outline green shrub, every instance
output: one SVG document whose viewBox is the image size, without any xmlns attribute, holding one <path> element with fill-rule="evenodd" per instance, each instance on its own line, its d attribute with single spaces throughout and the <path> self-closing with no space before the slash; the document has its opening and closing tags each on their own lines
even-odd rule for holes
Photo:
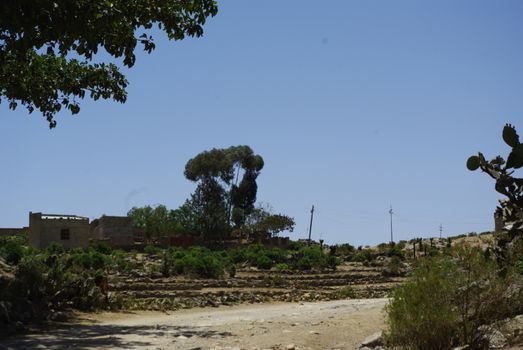
<svg viewBox="0 0 523 350">
<path fill-rule="evenodd" d="M 43 262 L 41 257 L 28 256 L 23 258 L 19 263 L 15 274 L 15 278 L 11 286 L 14 293 L 13 299 L 26 298 L 32 301 L 41 301 L 45 295 L 45 275 L 47 268 Z"/>
<path fill-rule="evenodd" d="M 332 255 L 328 255 L 326 258 L 326 267 L 335 270 L 340 263 L 340 259 L 337 257 Z"/>
<path fill-rule="evenodd" d="M 443 350 L 451 348 L 456 342 L 456 336 L 455 331 L 458 326 L 458 318 L 449 301 L 455 291 L 453 285 L 448 277 L 456 273 L 456 265 L 447 261 L 439 261 L 425 260 L 416 270 L 410 281 L 394 290 L 390 303 L 387 307 L 389 322 L 389 332 L 387 339 L 391 345 L 402 346 L 406 349 Z"/>
<path fill-rule="evenodd" d="M 108 262 L 112 263 L 112 266 L 116 269 L 121 272 L 128 273 L 132 271 L 132 270 L 136 268 L 135 264 L 128 260 L 127 257 L 127 253 L 121 250 L 114 250 L 111 255 L 111 259 L 108 259 Z"/>
<path fill-rule="evenodd" d="M 107 256 L 106 256 L 101 253 L 97 251 L 75 251 L 71 253 L 71 258 L 74 265 L 81 267 L 85 269 L 92 269 L 96 270 L 100 269 L 104 269 L 108 260 Z"/>
<path fill-rule="evenodd" d="M 278 271 L 286 271 L 290 270 L 290 268 L 288 264 L 284 263 L 277 263 L 279 264 L 275 264 L 277 265 L 275 266 Z"/>
<path fill-rule="evenodd" d="M 177 275 L 182 274 L 207 278 L 217 278 L 223 276 L 225 270 L 225 266 L 228 265 L 228 261 L 220 253 L 212 252 L 209 249 L 201 247 L 193 247 L 189 250 L 173 249 L 169 249 L 162 257 L 162 273 L 165 275 Z"/>
<path fill-rule="evenodd" d="M 0 247 L 0 256 L 4 259 L 6 263 L 15 265 L 18 264 L 24 255 L 24 249 L 18 242 L 12 241 L 8 241 Z"/>
<path fill-rule="evenodd" d="M 234 248 L 227 251 L 228 255 L 228 259 L 233 263 L 237 264 L 246 262 L 247 261 L 247 257 L 245 249 L 238 248 Z"/>
<path fill-rule="evenodd" d="M 352 287 L 348 286 L 346 287 L 344 287 L 338 291 L 340 298 L 356 298 L 356 293 Z"/>
<path fill-rule="evenodd" d="M 387 252 L 386 250 L 386 255 L 389 257 L 397 257 L 402 260 L 406 259 L 405 258 L 405 254 L 404 253 L 398 245 L 394 245 L 394 246 L 388 248 Z"/>
<path fill-rule="evenodd" d="M 313 268 L 321 269 L 337 265 L 339 262 L 339 260 L 333 256 L 324 254 L 320 247 L 320 246 L 315 245 L 309 247 L 303 248 L 299 253 L 299 257 L 296 263 L 296 268 L 303 270 L 309 270 Z"/>
<path fill-rule="evenodd" d="M 399 276 L 403 275 L 401 259 L 397 256 L 393 256 L 388 263 L 386 267 L 382 272 L 383 275 L 388 276 Z"/>
<path fill-rule="evenodd" d="M 221 277 L 224 273 L 224 265 L 220 259 L 212 255 L 204 255 L 196 259 L 196 264 L 193 265 L 191 269 L 192 273 L 198 276 L 208 278 L 216 278 Z"/>
<path fill-rule="evenodd" d="M 286 279 L 281 276 L 277 275 L 268 275 L 263 277 L 263 284 L 269 287 L 282 287 L 287 285 L 287 283 Z"/>
<path fill-rule="evenodd" d="M 514 315 L 523 309 L 523 291 L 519 288 L 513 289 L 521 283 L 516 280 L 518 276 L 509 276 L 506 280 L 499 277 L 496 264 L 479 249 L 459 246 L 454 249 L 452 257 L 445 256 L 429 257 L 420 260 L 409 281 L 393 291 L 392 298 L 387 308 L 389 320 L 389 333 L 387 337 L 389 345 L 409 349 L 441 350 L 468 343 L 472 348 L 483 348 L 482 337 L 478 336 L 479 327 Z"/>
<path fill-rule="evenodd" d="M 341 257 L 346 257 L 351 255 L 355 253 L 356 248 L 350 244 L 348 243 L 343 243 L 345 244 L 340 244 L 332 246 L 331 249 L 331 254 Z"/>
<path fill-rule="evenodd" d="M 159 247 L 154 245 L 146 245 L 144 249 L 144 253 L 150 256 L 154 256 L 159 255 L 162 251 L 163 250 Z"/>
<path fill-rule="evenodd" d="M 311 260 L 310 257 L 306 256 L 302 256 L 304 257 L 299 258 L 296 264 L 296 268 L 302 270 L 308 270 L 312 269 L 313 265 Z"/>
<path fill-rule="evenodd" d="M 287 247 L 288 250 L 294 251 L 298 251 L 306 247 L 306 244 L 302 242 L 294 241 L 290 241 Z"/>
<path fill-rule="evenodd" d="M 264 253 L 270 260 L 276 263 L 281 263 L 286 261 L 287 259 L 287 255 L 285 251 L 279 248 L 273 248 L 271 249 L 265 250 Z"/>
<path fill-rule="evenodd" d="M 230 264 L 227 268 L 227 272 L 228 272 L 230 278 L 234 278 L 236 274 L 237 270 L 236 272 L 236 266 L 234 264 Z"/>
<path fill-rule="evenodd" d="M 270 258 L 265 255 L 261 255 L 257 257 L 256 262 L 256 267 L 258 267 L 260 269 L 269 269 L 273 266 L 273 262 Z"/>
<path fill-rule="evenodd" d="M 64 251 L 63 245 L 62 245 L 58 243 L 52 243 L 46 248 L 46 252 L 51 255 L 54 254 L 60 254 L 64 253 L 65 249 Z"/>
<path fill-rule="evenodd" d="M 90 248 L 95 251 L 105 255 L 110 255 L 112 252 L 112 248 L 108 242 L 102 241 L 98 241 L 91 244 Z"/>
<path fill-rule="evenodd" d="M 352 257 L 351 261 L 354 262 L 363 262 L 367 261 L 368 262 L 372 260 L 372 255 L 370 251 L 371 250 L 365 249 L 361 250 L 357 253 L 357 254 Z"/>
</svg>

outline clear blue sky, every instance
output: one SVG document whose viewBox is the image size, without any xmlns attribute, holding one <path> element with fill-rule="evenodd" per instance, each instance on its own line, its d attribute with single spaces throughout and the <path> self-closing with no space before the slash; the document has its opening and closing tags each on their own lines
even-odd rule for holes
<svg viewBox="0 0 523 350">
<path fill-rule="evenodd" d="M 136 66 L 127 72 L 130 83 L 127 103 L 83 101 L 80 115 L 58 114 L 58 127 L 50 131 L 43 116 L 19 108 L 15 113 L 0 105 L 0 228 L 28 225 L 28 211 L 80 214 L 94 218 L 103 214 L 124 215 L 129 207 L 162 203 L 173 209 L 183 202 L 196 186 L 182 176 L 186 161 L 198 153 L 211 148 L 247 144 L 264 157 L 266 165 L 259 179 L 258 201 L 271 203 L 275 210 L 294 217 L 297 224 L 291 238 L 306 237 L 311 204 L 317 207 L 312 237 L 332 243 L 372 244 L 389 240 L 389 205 L 394 206 L 395 239 L 437 235 L 440 222 L 444 227 L 444 235 L 493 229 L 492 213 L 499 199 L 487 175 L 465 170 L 466 157 L 480 150 L 490 157 L 507 152 L 500 135 L 505 122 L 514 123 L 523 135 L 523 1 L 333 1 L 255 1 L 223 0 L 218 15 L 207 22 L 204 38 L 169 43 L 162 35 L 156 35 L 157 49 L 152 55 L 139 54 Z"/>
</svg>

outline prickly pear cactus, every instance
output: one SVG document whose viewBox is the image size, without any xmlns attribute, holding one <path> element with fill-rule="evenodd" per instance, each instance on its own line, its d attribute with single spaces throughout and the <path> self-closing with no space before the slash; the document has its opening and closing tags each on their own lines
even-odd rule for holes
<svg viewBox="0 0 523 350">
<path fill-rule="evenodd" d="M 523 167 L 523 145 L 520 141 L 517 133 L 515 127 L 510 124 L 506 124 L 502 133 L 502 138 L 511 150 L 506 160 L 500 156 L 487 161 L 482 153 L 470 157 L 467 161 L 467 168 L 472 171 L 479 169 L 486 173 L 495 180 L 495 188 L 497 192 L 503 194 L 506 198 L 499 201 L 500 205 L 496 208 L 496 215 L 502 217 L 504 224 L 504 235 L 498 236 L 498 246 L 502 256 L 506 246 L 517 237 L 523 238 L 523 179 L 514 177 L 513 175 L 516 169 Z"/>
</svg>

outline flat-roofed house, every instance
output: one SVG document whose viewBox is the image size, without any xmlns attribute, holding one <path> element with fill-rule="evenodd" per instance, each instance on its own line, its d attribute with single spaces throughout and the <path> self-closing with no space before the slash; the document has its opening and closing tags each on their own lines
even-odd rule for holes
<svg viewBox="0 0 523 350">
<path fill-rule="evenodd" d="M 65 249 L 82 248 L 87 248 L 89 244 L 89 218 L 75 215 L 50 214 L 36 213 L 29 212 L 29 245 L 36 248 L 44 249 L 52 243 L 60 243 Z"/>
</svg>

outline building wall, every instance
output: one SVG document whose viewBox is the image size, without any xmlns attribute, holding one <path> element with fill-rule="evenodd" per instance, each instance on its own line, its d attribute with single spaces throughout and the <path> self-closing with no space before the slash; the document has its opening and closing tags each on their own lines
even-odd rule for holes
<svg viewBox="0 0 523 350">
<path fill-rule="evenodd" d="M 59 218 L 46 218 L 44 213 L 42 219 L 42 213 L 30 213 L 29 241 L 29 245 L 36 248 L 43 249 L 52 243 L 60 243 L 65 249 L 82 248 L 87 248 L 89 244 L 89 220 L 86 218 L 68 218 L 65 215 Z M 64 229 L 69 229 L 69 239 L 62 239 L 61 234 Z"/>
<path fill-rule="evenodd" d="M 111 245 L 115 247 L 121 247 L 132 246 L 134 243 L 132 219 L 126 216 L 103 216 L 93 221 L 91 225 L 91 232 L 90 236 L 95 239 L 108 240 Z"/>
<path fill-rule="evenodd" d="M 22 234 L 28 231 L 28 228 L 0 228 L 0 236 L 9 236 Z"/>
</svg>

